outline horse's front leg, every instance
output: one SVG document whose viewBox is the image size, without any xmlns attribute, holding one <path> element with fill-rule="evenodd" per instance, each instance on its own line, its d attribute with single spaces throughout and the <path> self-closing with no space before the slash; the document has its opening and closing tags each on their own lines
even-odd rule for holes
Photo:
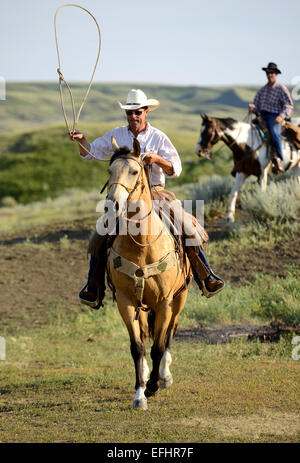
<svg viewBox="0 0 300 463">
<path fill-rule="evenodd" d="M 160 380 L 160 387 L 162 388 L 166 388 L 170 387 L 173 383 L 173 378 L 170 370 L 170 366 L 172 362 L 172 358 L 170 348 L 166 348 L 162 358 L 159 372 Z"/>
<path fill-rule="evenodd" d="M 299 161 L 292 169 L 293 177 L 298 181 L 296 182 L 300 183 L 300 159 Z"/>
<path fill-rule="evenodd" d="M 248 176 L 242 172 L 238 172 L 236 175 L 235 180 L 233 187 L 231 191 L 228 209 L 227 213 L 226 220 L 230 222 L 234 222 L 235 218 L 236 201 L 237 201 L 238 194 L 245 181 Z"/>
<path fill-rule="evenodd" d="M 145 346 L 141 341 L 137 340 L 131 340 L 131 352 L 134 362 L 135 366 L 136 378 L 136 385 L 135 383 L 136 394 L 133 401 L 133 409 L 147 409 L 147 399 L 145 395 L 146 386 L 146 382 L 148 378 L 149 368 L 146 361 L 145 352 Z"/>
<path fill-rule="evenodd" d="M 259 178 L 259 182 L 261 190 L 264 192 L 266 191 L 267 185 L 267 180 L 269 172 L 271 168 L 272 164 L 270 161 L 269 164 L 264 168 L 262 168 L 262 172 Z"/>
<path fill-rule="evenodd" d="M 166 307 L 165 305 L 156 311 L 155 318 L 154 334 L 153 339 L 154 340 L 153 345 L 151 349 L 151 356 L 153 365 L 149 381 L 148 380 L 145 394 L 147 398 L 155 394 L 158 390 L 160 386 L 160 367 L 161 361 L 165 353 L 166 356 L 165 361 L 170 364 L 170 353 L 168 354 L 166 350 L 166 339 L 167 331 L 171 318 L 171 309 L 169 305 Z"/>
<path fill-rule="evenodd" d="M 145 332 L 138 320 L 135 320 L 135 307 L 131 305 L 126 305 L 126 300 L 124 297 L 120 297 L 118 301 L 118 294 L 117 296 L 118 308 L 129 333 L 131 353 L 135 366 L 136 380 L 135 384 L 136 394 L 133 401 L 133 409 L 147 409 L 147 399 L 145 395 L 146 385 L 149 369 L 146 361 L 145 352 Z"/>
<path fill-rule="evenodd" d="M 175 335 L 178 323 L 178 318 L 185 304 L 188 292 L 188 290 L 186 289 L 177 295 L 177 296 L 172 302 L 172 316 L 167 332 L 166 337 L 166 341 L 165 350 L 162 358 L 159 372 L 160 380 L 160 388 L 169 388 L 173 383 L 173 379 L 172 374 L 170 370 L 170 366 L 172 362 L 171 350 L 171 346 L 174 335 Z"/>
</svg>

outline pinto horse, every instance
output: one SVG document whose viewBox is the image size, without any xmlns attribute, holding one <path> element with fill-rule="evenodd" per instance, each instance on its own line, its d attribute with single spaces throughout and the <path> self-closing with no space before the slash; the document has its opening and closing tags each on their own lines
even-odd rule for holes
<svg viewBox="0 0 300 463">
<path fill-rule="evenodd" d="M 132 357 L 134 361 L 136 377 L 136 392 L 133 403 L 133 409 L 147 409 L 147 398 L 155 394 L 160 387 L 168 387 L 173 383 L 170 367 L 172 359 L 170 351 L 171 342 L 176 330 L 179 315 L 183 308 L 186 300 L 188 289 L 185 283 L 191 267 L 187 260 L 186 273 L 180 264 L 178 253 L 175 250 L 174 239 L 163 223 L 159 215 L 154 212 L 150 188 L 142 160 L 138 141 L 134 139 L 133 152 L 126 148 L 119 148 L 113 136 L 112 143 L 114 154 L 111 159 L 109 170 L 108 192 L 106 203 L 114 204 L 113 213 L 120 221 L 126 212 L 127 233 L 118 234 L 109 251 L 107 269 L 109 278 L 114 288 L 118 309 L 129 333 Z M 145 344 L 149 335 L 154 341 L 151 349 L 152 369 L 149 380 L 149 368 L 147 364 Z M 137 203 L 142 217 L 136 221 L 136 207 Z M 137 233 L 132 234 L 136 227 L 141 230 Z"/>
<path fill-rule="evenodd" d="M 208 157 L 210 149 L 218 142 L 222 141 L 230 148 L 233 153 L 233 158 L 236 172 L 234 185 L 231 191 L 228 209 L 226 219 L 232 223 L 235 219 L 235 210 L 238 194 L 246 179 L 251 175 L 255 175 L 258 179 L 262 190 L 265 191 L 267 186 L 267 179 L 272 167 L 271 155 L 270 150 L 265 142 L 258 129 L 246 122 L 239 122 L 231 118 L 222 118 L 210 117 L 204 114 L 201 116 L 203 121 L 199 139 L 195 151 L 199 157 Z M 285 170 L 291 168 L 294 176 L 300 184 L 300 150 L 290 146 L 288 142 L 283 139 L 283 153 L 284 159 L 282 163 Z"/>
</svg>

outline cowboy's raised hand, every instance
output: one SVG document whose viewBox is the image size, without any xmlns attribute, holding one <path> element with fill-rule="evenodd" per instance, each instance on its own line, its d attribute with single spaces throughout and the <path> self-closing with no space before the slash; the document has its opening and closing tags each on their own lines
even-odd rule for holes
<svg viewBox="0 0 300 463">
<path fill-rule="evenodd" d="M 247 106 L 249 107 L 249 111 L 252 112 L 254 111 L 255 107 L 255 105 L 251 103 Z"/>
<path fill-rule="evenodd" d="M 83 133 L 77 130 L 75 130 L 70 132 L 70 139 L 73 141 L 80 141 L 84 139 L 85 137 Z"/>
</svg>

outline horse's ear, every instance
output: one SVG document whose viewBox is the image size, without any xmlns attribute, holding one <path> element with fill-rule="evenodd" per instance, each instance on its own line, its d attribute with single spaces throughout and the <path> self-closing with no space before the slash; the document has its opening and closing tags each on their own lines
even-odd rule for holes
<svg viewBox="0 0 300 463">
<path fill-rule="evenodd" d="M 112 144 L 112 148 L 114 152 L 115 153 L 119 151 L 120 149 L 117 143 L 115 138 L 112 135 L 111 140 Z"/>
<path fill-rule="evenodd" d="M 200 116 L 204 122 L 205 119 L 207 119 L 207 115 L 203 113 L 201 113 Z"/>
<path fill-rule="evenodd" d="M 140 147 L 140 145 L 137 139 L 135 137 L 133 144 L 133 150 L 134 154 L 136 157 L 140 157 L 141 152 Z"/>
</svg>

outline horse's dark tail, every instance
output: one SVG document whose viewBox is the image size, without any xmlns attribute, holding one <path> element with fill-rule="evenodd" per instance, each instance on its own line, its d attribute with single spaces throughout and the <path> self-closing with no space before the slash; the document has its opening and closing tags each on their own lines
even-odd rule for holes
<svg viewBox="0 0 300 463">
<path fill-rule="evenodd" d="M 148 318 L 147 316 L 148 324 L 148 328 L 149 336 L 152 340 L 154 336 L 154 332 L 155 316 L 155 311 L 152 309 L 150 309 L 148 313 Z"/>
</svg>

